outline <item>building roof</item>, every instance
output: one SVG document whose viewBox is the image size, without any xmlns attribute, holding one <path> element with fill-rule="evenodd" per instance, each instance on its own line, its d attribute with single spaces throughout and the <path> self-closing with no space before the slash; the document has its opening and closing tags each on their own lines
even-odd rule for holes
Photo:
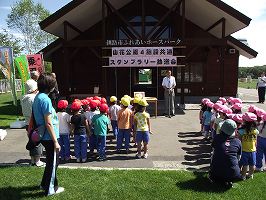
<svg viewBox="0 0 266 200">
<path fill-rule="evenodd" d="M 233 33 L 238 31 L 248 26 L 251 20 L 251 19 L 246 16 L 223 2 L 220 0 L 185 0 L 186 7 L 185 14 L 187 20 L 188 20 L 195 24 L 204 30 L 208 29 L 218 21 L 224 18 L 225 20 L 225 36 L 229 36 Z M 69 3 L 41 22 L 40 23 L 41 29 L 63 39 L 64 33 L 64 22 L 66 21 L 81 31 L 84 32 L 97 23 L 102 19 L 102 1 L 96 0 L 74 0 Z M 132 1 L 133 0 L 108 0 L 114 8 L 118 10 Z M 222 38 L 222 23 L 220 23 L 207 32 L 218 38 Z M 154 0 L 168 8 L 171 8 L 178 0 Z M 68 29 L 68 41 L 78 36 L 80 33 L 72 29 Z M 231 39 L 229 44 L 244 47 L 241 45 L 236 45 L 236 40 Z M 249 55 L 243 52 L 244 56 Z M 182 8 L 180 8 L 180 12 L 182 12 Z M 253 49 L 248 47 L 250 51 Z M 255 54 L 250 54 L 249 56 Z"/>
</svg>

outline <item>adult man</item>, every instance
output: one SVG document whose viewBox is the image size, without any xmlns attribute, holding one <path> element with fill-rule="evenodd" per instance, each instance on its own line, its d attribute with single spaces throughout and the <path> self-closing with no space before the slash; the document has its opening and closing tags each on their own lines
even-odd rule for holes
<svg viewBox="0 0 266 200">
<path fill-rule="evenodd" d="M 257 84 L 256 89 L 258 89 L 259 102 L 257 103 L 264 103 L 265 99 L 265 95 L 266 81 L 265 73 L 263 72 L 262 71 L 261 77 L 258 78 L 258 80 Z"/>
<path fill-rule="evenodd" d="M 49 96 L 52 102 L 53 107 L 56 109 L 57 107 L 57 102 L 59 97 L 59 93 L 57 81 L 56 82 L 56 84 L 54 90 L 50 92 Z M 51 73 L 51 74 L 54 78 L 56 80 L 56 75 L 55 73 Z"/>
<path fill-rule="evenodd" d="M 164 89 L 165 108 L 165 115 L 166 117 L 170 117 L 175 115 L 175 109 L 174 104 L 175 94 L 174 89 L 176 85 L 175 77 L 173 76 L 171 76 L 171 72 L 172 71 L 168 70 L 166 76 L 163 80 L 162 85 Z"/>
</svg>

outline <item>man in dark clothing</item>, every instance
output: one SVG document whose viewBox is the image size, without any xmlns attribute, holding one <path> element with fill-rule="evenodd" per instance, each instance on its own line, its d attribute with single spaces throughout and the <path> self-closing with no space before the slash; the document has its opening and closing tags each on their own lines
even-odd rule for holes
<svg viewBox="0 0 266 200">
<path fill-rule="evenodd" d="M 59 93 L 57 81 L 56 82 L 56 84 L 54 89 L 51 93 L 50 91 L 49 98 L 51 99 L 53 107 L 56 109 L 57 107 L 57 102 L 59 98 Z M 55 73 L 51 73 L 55 79 L 56 80 L 56 75 Z"/>
<path fill-rule="evenodd" d="M 218 182 L 230 187 L 232 186 L 232 182 L 235 181 L 241 180 L 240 169 L 238 163 L 241 155 L 242 149 L 241 143 L 239 139 L 235 138 L 235 131 L 237 127 L 236 123 L 232 119 L 228 119 L 223 122 L 220 134 L 216 135 L 213 141 L 212 146 L 214 149 L 213 155 L 210 167 L 210 172 L 209 177 L 211 181 Z"/>
</svg>

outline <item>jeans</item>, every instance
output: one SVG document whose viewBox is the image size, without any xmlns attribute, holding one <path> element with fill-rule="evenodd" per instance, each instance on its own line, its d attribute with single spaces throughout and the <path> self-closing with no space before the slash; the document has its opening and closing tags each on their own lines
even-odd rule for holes
<svg viewBox="0 0 266 200">
<path fill-rule="evenodd" d="M 263 155 L 265 159 L 266 155 L 266 138 L 265 138 L 258 136 L 257 139 L 257 144 L 256 159 L 256 168 L 262 168 L 263 164 L 262 165 Z"/>
<path fill-rule="evenodd" d="M 105 152 L 106 148 L 106 136 L 102 136 L 98 135 L 96 136 L 97 150 L 100 158 L 105 158 L 106 156 Z"/>
<path fill-rule="evenodd" d="M 92 131 L 92 133 L 89 137 L 89 146 L 90 152 L 93 152 L 95 148 L 96 149 L 97 149 L 96 142 L 96 134 L 95 136 L 94 131 Z"/>
<path fill-rule="evenodd" d="M 118 150 L 122 149 L 122 145 L 124 138 L 125 140 L 125 149 L 128 150 L 129 148 L 130 139 L 130 135 L 131 129 L 119 129 L 117 137 L 117 150 Z"/>
<path fill-rule="evenodd" d="M 86 134 L 82 135 L 84 134 L 80 135 L 74 135 L 74 145 L 75 157 L 78 159 L 82 158 L 83 159 L 87 159 L 87 136 Z"/>
<path fill-rule="evenodd" d="M 112 130 L 113 130 L 113 134 L 115 137 L 116 138 L 117 138 L 118 132 L 118 124 L 116 120 L 111 120 Z"/>
<path fill-rule="evenodd" d="M 60 139 L 59 137 L 58 141 L 61 147 L 61 149 L 59 153 L 59 156 L 64 159 L 65 158 L 70 158 L 70 141 L 69 134 L 65 134 L 67 135 L 60 135 Z"/>
</svg>

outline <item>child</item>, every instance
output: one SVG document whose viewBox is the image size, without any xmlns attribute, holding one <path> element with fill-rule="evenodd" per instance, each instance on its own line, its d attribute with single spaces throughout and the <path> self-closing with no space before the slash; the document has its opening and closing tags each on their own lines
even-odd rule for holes
<svg viewBox="0 0 266 200">
<path fill-rule="evenodd" d="M 106 116 L 108 112 L 108 105 L 106 104 L 102 104 L 99 106 L 100 114 L 94 115 L 92 119 L 92 125 L 94 128 L 94 133 L 96 137 L 97 150 L 98 150 L 99 157 L 99 161 L 103 161 L 106 160 L 106 155 L 105 151 L 106 147 L 106 137 L 108 130 L 108 126 L 110 123 L 110 121 L 108 117 Z"/>
<path fill-rule="evenodd" d="M 253 178 L 253 174 L 255 169 L 256 159 L 256 139 L 258 132 L 256 128 L 256 123 L 257 117 L 256 115 L 252 113 L 247 112 L 243 114 L 243 118 L 244 124 L 242 128 L 238 130 L 238 132 L 242 141 L 242 154 L 241 159 L 239 165 L 242 166 L 241 174 L 244 181 L 247 178 Z M 248 175 L 246 175 L 248 168 L 249 166 L 249 170 Z"/>
<path fill-rule="evenodd" d="M 58 110 L 57 114 L 59 122 L 59 134 L 60 136 L 59 141 L 58 141 L 61 147 L 61 149 L 59 153 L 61 160 L 66 160 L 66 161 L 70 160 L 70 136 L 69 138 L 70 132 L 70 125 L 71 117 L 67 112 L 66 114 L 66 109 L 68 106 L 68 101 L 66 100 L 61 100 L 58 102 L 57 109 Z"/>
<path fill-rule="evenodd" d="M 109 110 L 109 114 L 111 121 L 112 131 L 113 129 L 113 134 L 116 140 L 117 140 L 118 130 L 117 117 L 118 111 L 122 108 L 118 105 L 117 104 L 117 98 L 115 96 L 111 96 L 110 99 L 110 105 L 111 105 Z"/>
<path fill-rule="evenodd" d="M 90 107 L 90 111 L 85 113 L 85 115 L 90 127 L 90 131 L 91 133 L 89 137 L 89 143 L 90 155 L 92 156 L 94 152 L 94 149 L 96 149 L 96 137 L 94 133 L 94 128 L 92 127 L 92 123 L 91 119 L 92 119 L 94 115 L 99 114 L 101 113 L 97 110 L 98 103 L 97 100 L 91 100 L 89 105 Z"/>
<path fill-rule="evenodd" d="M 130 134 L 131 133 L 132 121 L 132 111 L 127 107 L 130 105 L 130 101 L 128 98 L 124 98 L 124 96 L 121 100 L 121 105 L 122 109 L 118 112 L 118 119 L 117 117 L 119 132 L 118 130 L 117 143 L 117 152 L 119 153 L 121 152 L 123 140 L 125 140 L 125 145 L 126 153 L 129 153 Z"/>
<path fill-rule="evenodd" d="M 89 136 L 89 129 L 88 122 L 84 114 L 80 114 L 81 106 L 81 102 L 77 101 L 72 103 L 71 107 L 73 114 L 73 115 L 71 118 L 71 125 L 72 131 L 74 134 L 74 148 L 76 160 L 78 162 L 86 162 L 87 158 L 87 132 Z"/>
<path fill-rule="evenodd" d="M 203 118 L 204 130 L 204 137 L 207 139 L 210 135 L 211 126 L 210 128 L 212 113 L 211 111 L 214 104 L 213 103 L 209 101 L 206 105 L 207 105 L 207 110 L 203 113 L 203 117 L 201 118 Z"/>
<path fill-rule="evenodd" d="M 141 99 L 138 104 L 139 104 L 139 107 L 135 114 L 134 119 L 134 131 L 136 135 L 137 149 L 137 151 L 136 158 L 140 159 L 141 157 L 141 152 L 142 144 L 141 144 L 143 141 L 144 149 L 144 153 L 143 158 L 147 159 L 148 155 L 147 151 L 148 151 L 149 136 L 151 132 L 150 121 L 150 115 L 146 112 L 146 108 L 148 105 L 148 104 L 145 99 Z"/>
<path fill-rule="evenodd" d="M 204 133 L 204 125 L 202 119 L 203 121 L 203 114 L 207 109 L 207 105 L 205 104 L 209 101 L 211 101 L 207 98 L 203 98 L 201 102 L 201 109 L 199 114 L 199 118 L 201 126 L 201 133 Z"/>
<path fill-rule="evenodd" d="M 257 138 L 257 143 L 256 160 L 256 171 L 263 171 L 263 167 L 262 169 L 263 164 L 262 163 L 263 157 L 266 158 L 266 125 L 266 116 L 265 114 L 262 118 L 262 122 L 263 121 L 258 128 L 259 132 L 259 134 Z"/>
<path fill-rule="evenodd" d="M 241 108 L 242 110 L 243 105 L 239 103 L 235 103 L 231 108 L 234 114 L 242 114 Z"/>
</svg>

